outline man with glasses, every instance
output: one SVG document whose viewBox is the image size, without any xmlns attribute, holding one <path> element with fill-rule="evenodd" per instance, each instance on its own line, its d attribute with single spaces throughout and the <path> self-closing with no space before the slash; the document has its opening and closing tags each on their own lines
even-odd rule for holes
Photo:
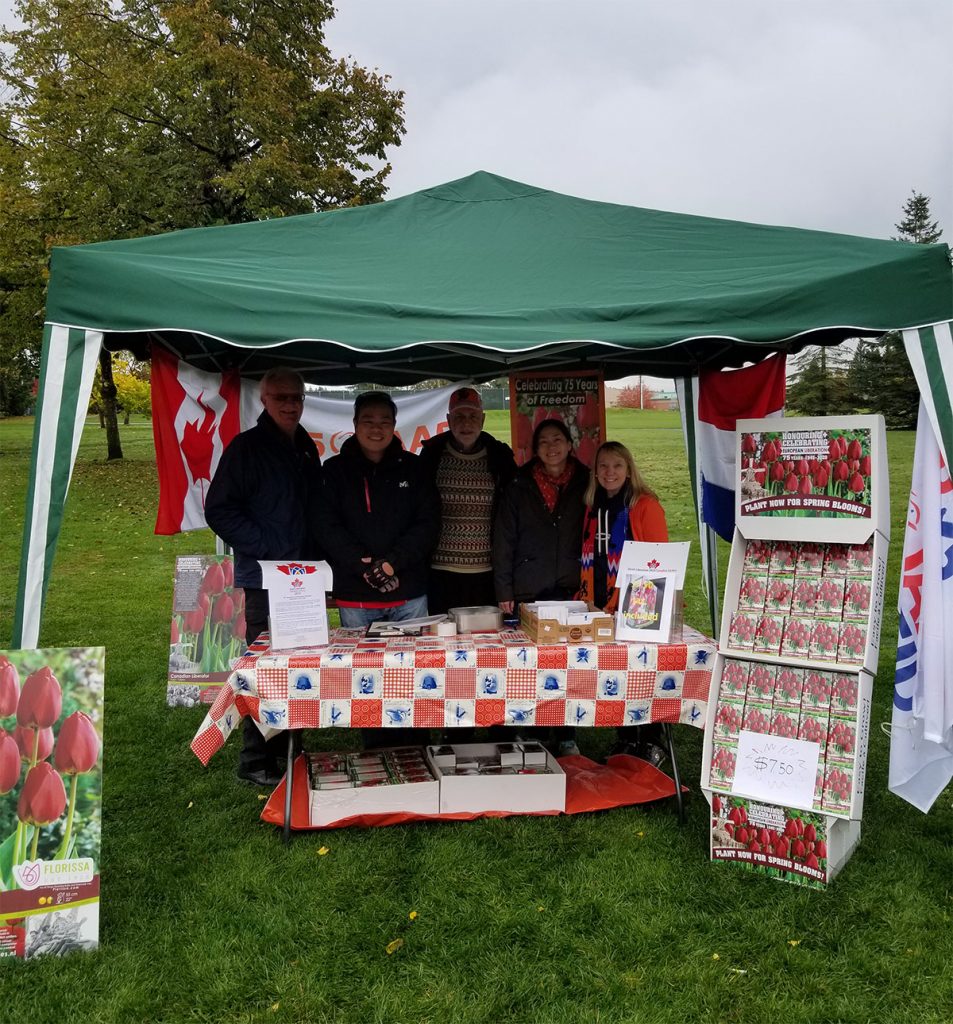
<svg viewBox="0 0 953 1024">
<path fill-rule="evenodd" d="M 304 379 L 294 370 L 280 366 L 268 371 L 261 380 L 260 397 L 263 409 L 255 426 L 235 437 L 223 453 L 206 497 L 205 510 L 207 525 L 235 550 L 235 586 L 245 589 L 246 643 L 251 643 L 268 628 L 268 593 L 263 587 L 259 561 L 318 557 L 319 552 L 313 529 L 321 491 L 321 461 L 312 437 L 300 426 L 304 400 Z M 252 720 L 246 717 L 238 772 L 239 778 L 258 785 L 273 787 L 281 780 L 277 758 L 286 750 L 286 739 L 280 736 L 266 742 Z"/>
</svg>

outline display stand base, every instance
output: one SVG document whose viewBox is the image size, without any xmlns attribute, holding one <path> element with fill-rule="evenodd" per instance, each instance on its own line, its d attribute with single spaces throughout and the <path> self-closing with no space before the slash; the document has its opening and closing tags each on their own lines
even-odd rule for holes
<svg viewBox="0 0 953 1024">
<path fill-rule="evenodd" d="M 566 814 L 577 814 L 657 801 L 676 796 L 676 785 L 673 779 L 647 762 L 628 755 L 614 755 L 604 766 L 580 755 L 561 758 L 559 763 L 566 775 Z M 502 817 L 513 816 L 512 812 L 457 813 L 425 816 L 401 813 L 357 816 L 340 820 L 323 826 L 315 826 L 310 823 L 310 798 L 305 757 L 299 756 L 294 762 L 290 814 L 290 828 L 294 831 L 333 829 L 353 826 L 364 827 L 381 827 L 417 821 L 462 821 L 485 817 Z M 285 828 L 286 784 L 283 780 L 267 800 L 261 815 L 261 820 Z"/>
</svg>

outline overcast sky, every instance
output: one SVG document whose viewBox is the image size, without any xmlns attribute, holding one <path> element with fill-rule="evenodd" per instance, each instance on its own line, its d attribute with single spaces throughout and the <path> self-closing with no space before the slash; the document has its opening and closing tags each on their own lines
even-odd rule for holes
<svg viewBox="0 0 953 1024">
<path fill-rule="evenodd" d="M 405 91 L 407 135 L 392 153 L 391 198 L 482 169 L 577 196 L 673 211 L 890 238 L 912 188 L 930 196 L 933 213 L 951 244 L 953 236 L 953 2 L 938 0 L 599 0 L 339 0 L 339 12 L 326 31 L 332 51 L 391 75 L 392 85 Z M 0 20 L 9 22 L 10 0 L 0 0 Z"/>
<path fill-rule="evenodd" d="M 890 238 L 911 188 L 928 194 L 947 241 L 953 241 L 953 8 L 949 0 L 800 0 L 793 2 L 682 0 L 482 0 L 470 3 L 435 0 L 342 0 L 327 35 L 332 49 L 389 74 L 406 95 L 407 136 L 392 156 L 391 196 L 401 195 L 481 169 L 580 196 L 660 209 Z"/>
</svg>

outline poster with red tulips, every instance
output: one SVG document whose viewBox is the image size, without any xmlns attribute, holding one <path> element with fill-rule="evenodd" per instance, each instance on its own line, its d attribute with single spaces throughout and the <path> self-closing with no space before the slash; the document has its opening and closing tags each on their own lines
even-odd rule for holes
<svg viewBox="0 0 953 1024">
<path fill-rule="evenodd" d="M 567 373 L 535 373 L 515 374 L 510 377 L 510 411 L 512 444 L 517 464 L 522 466 L 533 457 L 532 440 L 534 430 L 542 420 L 553 418 L 564 421 L 570 432 L 576 457 L 588 467 L 592 464 L 597 448 L 605 437 L 605 414 L 603 376 L 598 370 Z"/>
<path fill-rule="evenodd" d="M 189 707 L 213 703 L 233 664 L 244 651 L 245 620 L 243 591 L 234 587 L 233 558 L 229 555 L 178 556 L 176 563 L 167 688 L 167 705 Z"/>
<path fill-rule="evenodd" d="M 871 434 L 869 429 L 861 429 L 785 430 L 744 432 L 739 435 L 739 460 L 746 486 L 740 507 L 743 515 L 830 518 L 860 517 L 871 518 L 872 477 Z"/>
<path fill-rule="evenodd" d="M 834 876 L 859 838 L 859 823 L 836 821 L 822 814 L 715 793 L 711 805 L 711 855 L 713 860 L 731 862 L 777 879 L 815 888 L 824 888 Z"/>
<path fill-rule="evenodd" d="M 0 956 L 22 958 L 92 949 L 98 946 L 102 767 L 102 720 L 105 651 L 101 647 L 0 652 Z"/>
</svg>

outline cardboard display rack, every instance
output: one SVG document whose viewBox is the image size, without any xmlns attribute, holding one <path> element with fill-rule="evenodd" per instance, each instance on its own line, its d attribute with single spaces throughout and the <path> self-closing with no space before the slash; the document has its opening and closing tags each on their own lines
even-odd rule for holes
<svg viewBox="0 0 953 1024">
<path fill-rule="evenodd" d="M 717 655 L 710 689 L 700 782 L 711 807 L 711 858 L 740 865 L 792 882 L 823 888 L 845 864 L 860 839 L 873 680 L 879 657 L 889 531 L 889 494 L 884 423 L 880 416 L 738 420 L 736 434 L 736 518 Z M 811 792 L 815 748 L 818 764 Z M 749 755 L 739 762 L 739 748 Z"/>
<path fill-rule="evenodd" d="M 524 767 L 512 766 L 509 772 L 503 767 L 491 773 L 482 770 L 483 766 L 467 774 L 458 773 L 458 764 L 467 763 L 492 762 L 499 765 L 501 748 L 512 748 L 518 744 L 452 744 L 456 765 L 440 766 L 437 752 L 446 748 L 427 747 L 427 760 L 440 783 L 439 804 L 440 813 L 503 811 L 521 813 L 564 812 L 566 804 L 566 777 L 555 758 L 536 743 L 529 746 L 539 749 L 542 765 L 531 764 Z M 533 774 L 522 774 L 523 770 Z"/>
<path fill-rule="evenodd" d="M 835 668 L 855 672 L 861 667 L 874 674 L 879 658 L 881 622 L 885 595 L 888 539 L 877 530 L 862 543 L 847 545 L 823 542 L 747 539 L 736 526 L 726 580 L 719 650 L 754 660 L 783 660 L 805 666 Z M 815 572 L 818 560 L 824 564 Z"/>
<path fill-rule="evenodd" d="M 615 628 L 614 617 L 610 615 L 601 615 L 594 617 L 590 623 L 564 625 L 553 619 L 539 618 L 535 610 L 525 605 L 520 606 L 520 624 L 522 629 L 536 645 L 609 643 L 615 640 Z M 590 611 L 598 611 L 593 606 L 589 605 Z"/>
<path fill-rule="evenodd" d="M 716 655 L 702 758 L 702 788 L 713 793 L 749 796 L 734 785 L 739 734 L 742 728 L 767 735 L 812 740 L 820 746 L 812 807 L 799 809 L 858 821 L 862 816 L 871 712 L 873 676 L 866 672 L 843 672 L 751 661 L 732 653 Z"/>
</svg>

